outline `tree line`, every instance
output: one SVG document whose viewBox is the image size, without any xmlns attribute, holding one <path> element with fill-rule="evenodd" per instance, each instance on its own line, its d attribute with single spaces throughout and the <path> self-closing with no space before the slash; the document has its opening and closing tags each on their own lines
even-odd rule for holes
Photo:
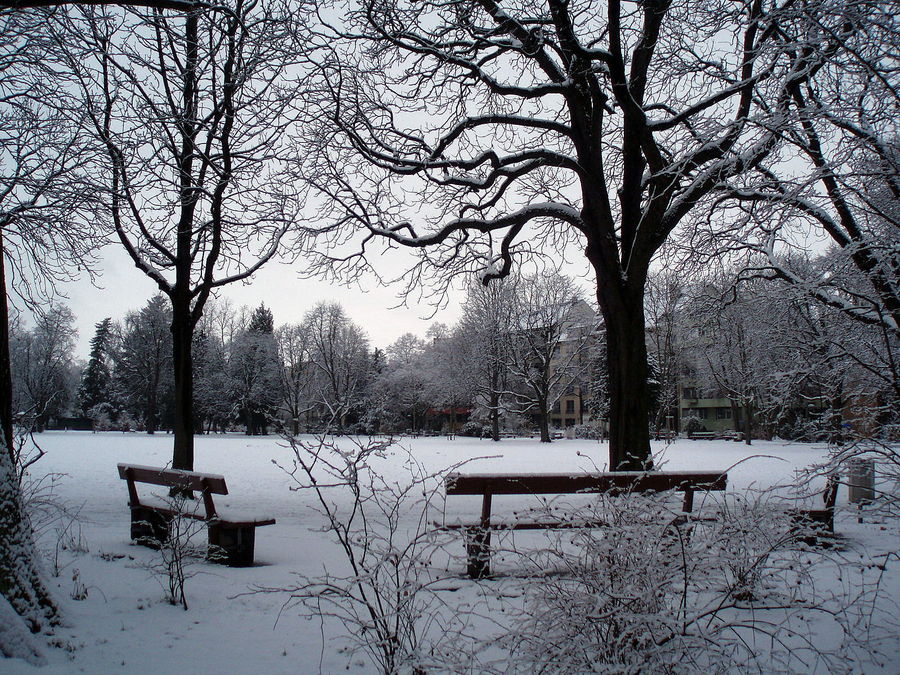
<svg viewBox="0 0 900 675">
<path fill-rule="evenodd" d="M 584 300 L 576 283 L 561 274 L 515 274 L 486 286 L 476 283 L 467 288 L 459 321 L 451 327 L 435 321 L 423 337 L 406 333 L 384 350 L 372 347 L 364 330 L 337 303 L 319 302 L 298 323 L 278 325 L 266 306 L 234 308 L 228 301 L 212 302 L 193 337 L 194 433 L 242 429 L 247 434 L 319 432 L 355 433 L 452 432 L 500 439 L 504 432 L 535 431 L 549 443 L 553 426 L 578 425 L 574 433 L 598 437 L 608 433 L 609 401 L 604 357 L 606 328 L 599 313 Z M 743 268 L 725 266 L 699 274 L 652 273 L 646 298 L 651 380 L 647 425 L 652 434 L 704 428 L 704 421 L 678 407 L 681 399 L 714 398 L 726 401 L 734 429 L 746 439 L 775 437 L 840 443 L 860 433 L 890 438 L 897 430 L 898 343 L 890 334 L 816 302 L 790 284 L 768 279 L 742 279 Z M 39 431 L 53 418 L 68 415 L 87 417 L 95 430 L 171 431 L 174 421 L 170 308 L 159 294 L 117 323 L 108 317 L 96 325 L 88 361 L 79 371 L 71 357 L 75 342 L 74 315 L 63 305 L 51 305 L 28 331 L 13 323 L 11 341 L 18 395 L 16 408 Z M 577 415 L 561 419 L 560 400 L 577 397 Z M 809 266 L 835 266 L 835 251 L 807 260 Z"/>
<path fill-rule="evenodd" d="M 471 286 L 465 303 L 464 318 L 453 328 L 434 322 L 424 339 L 407 333 L 385 350 L 371 347 L 365 331 L 336 303 L 323 302 L 310 309 L 299 323 L 277 325 L 267 306 L 234 308 L 229 302 L 211 302 L 193 337 L 193 433 L 242 429 L 248 434 L 317 432 L 392 433 L 440 428 L 456 433 L 475 407 L 486 409 L 497 438 L 502 414 L 536 414 L 543 439 L 549 440 L 549 414 L 556 398 L 586 374 L 578 371 L 587 341 L 597 335 L 596 313 L 583 303 L 573 282 L 559 274 L 511 279 L 493 287 Z M 96 324 L 87 363 L 80 367 L 74 362 L 75 317 L 67 307 L 55 303 L 38 315 L 31 330 L 13 322 L 11 337 L 15 379 L 26 384 L 17 388 L 16 407 L 22 422 L 41 432 L 52 418 L 79 416 L 89 419 L 95 430 L 172 430 L 175 416 L 172 358 L 171 310 L 164 297 L 158 294 L 118 323 L 108 318 Z"/>
</svg>

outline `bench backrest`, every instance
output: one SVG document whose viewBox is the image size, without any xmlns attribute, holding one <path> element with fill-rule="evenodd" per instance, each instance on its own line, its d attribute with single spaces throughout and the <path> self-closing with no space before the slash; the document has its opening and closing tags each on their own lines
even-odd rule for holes
<svg viewBox="0 0 900 675">
<path fill-rule="evenodd" d="M 224 476 L 213 474 L 207 474 L 182 470 L 118 463 L 118 469 L 120 478 L 135 482 L 178 488 L 194 491 L 207 491 L 214 494 L 226 495 L 228 492 Z"/>
<path fill-rule="evenodd" d="M 727 473 L 717 472 L 609 472 L 589 474 L 450 474 L 445 479 L 446 495 L 561 494 L 572 494 L 582 492 L 633 491 L 648 491 L 659 492 L 669 490 L 698 490 L 724 491 L 727 487 Z"/>
<path fill-rule="evenodd" d="M 205 520 L 211 520 L 217 517 L 217 513 L 212 494 L 226 495 L 228 492 L 224 476 L 213 474 L 206 474 L 189 471 L 139 465 L 132 465 L 119 463 L 117 467 L 121 478 L 127 480 L 129 496 L 129 502 L 132 508 L 142 506 L 135 483 L 144 483 L 200 492 L 202 496 L 205 512 Z M 194 513 L 191 517 L 200 518 L 204 516 Z"/>
</svg>

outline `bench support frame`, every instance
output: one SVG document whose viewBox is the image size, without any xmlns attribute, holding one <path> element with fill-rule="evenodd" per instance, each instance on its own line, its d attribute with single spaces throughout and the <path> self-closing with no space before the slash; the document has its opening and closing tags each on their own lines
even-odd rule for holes
<svg viewBox="0 0 900 675">
<path fill-rule="evenodd" d="M 491 525 L 492 498 L 494 494 L 552 494 L 601 493 L 622 494 L 634 491 L 660 492 L 670 490 L 684 492 L 682 510 L 685 515 L 693 511 L 695 491 L 724 491 L 727 485 L 727 473 L 665 472 L 652 473 L 634 472 L 615 472 L 589 475 L 540 474 L 498 475 L 476 474 L 467 475 L 451 474 L 446 478 L 445 487 L 447 496 L 461 494 L 482 496 L 481 515 L 477 525 L 458 527 L 464 531 L 467 562 L 467 575 L 474 580 L 490 577 L 491 529 L 555 529 L 561 527 L 573 527 L 573 524 L 547 523 L 518 523 L 511 525 Z M 585 527 L 599 527 L 601 523 L 586 522 L 576 526 Z"/>
</svg>

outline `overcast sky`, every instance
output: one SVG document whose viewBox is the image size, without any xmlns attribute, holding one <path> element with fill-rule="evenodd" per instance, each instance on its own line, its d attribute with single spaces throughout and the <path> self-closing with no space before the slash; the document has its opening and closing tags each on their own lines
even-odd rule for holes
<svg viewBox="0 0 900 675">
<path fill-rule="evenodd" d="M 397 290 L 378 286 L 374 280 L 364 280 L 366 290 L 299 278 L 296 270 L 286 264 L 273 261 L 259 271 L 249 285 L 235 284 L 223 288 L 222 295 L 232 300 L 236 307 L 245 304 L 252 308 L 263 302 L 272 310 L 276 325 L 299 322 L 306 311 L 320 301 L 331 300 L 341 303 L 352 320 L 364 327 L 374 347 L 386 347 L 404 333 L 411 332 L 423 337 L 430 324 L 436 320 L 452 325 L 459 317 L 461 292 L 432 318 L 427 317 L 435 310 L 426 303 L 414 307 L 390 309 L 398 304 Z M 155 285 L 135 267 L 121 248 L 110 244 L 103 251 L 102 273 L 97 282 L 101 288 L 94 287 L 85 279 L 63 286 L 59 289 L 69 297 L 61 300 L 76 314 L 79 334 L 76 357 L 86 359 L 96 323 L 108 316 L 120 322 L 127 312 L 139 309 L 157 290 Z"/>
</svg>

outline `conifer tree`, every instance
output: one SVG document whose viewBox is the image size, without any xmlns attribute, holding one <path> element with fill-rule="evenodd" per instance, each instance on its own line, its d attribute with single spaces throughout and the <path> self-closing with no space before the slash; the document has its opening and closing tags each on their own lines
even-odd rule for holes
<svg viewBox="0 0 900 675">
<path fill-rule="evenodd" d="M 107 317 L 95 325 L 95 334 L 90 343 L 91 347 L 88 364 L 84 372 L 78 394 L 78 400 L 83 414 L 88 415 L 90 410 L 100 403 L 110 402 L 112 371 L 111 364 L 112 358 L 113 326 L 111 317 Z"/>
</svg>

